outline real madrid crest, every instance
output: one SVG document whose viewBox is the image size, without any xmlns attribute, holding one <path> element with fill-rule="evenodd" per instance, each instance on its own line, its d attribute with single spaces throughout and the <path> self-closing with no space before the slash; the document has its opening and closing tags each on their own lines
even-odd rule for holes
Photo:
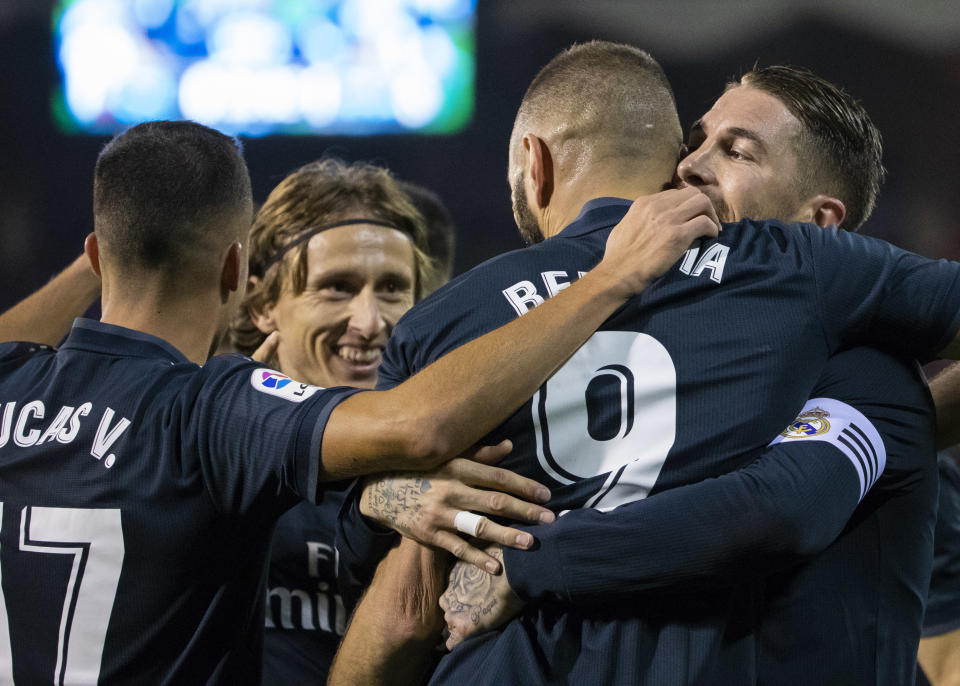
<svg viewBox="0 0 960 686">
<path fill-rule="evenodd" d="M 820 408 L 814 408 L 803 413 L 781 433 L 781 436 L 788 438 L 805 438 L 824 434 L 831 428 L 828 419 L 830 413 Z"/>
</svg>

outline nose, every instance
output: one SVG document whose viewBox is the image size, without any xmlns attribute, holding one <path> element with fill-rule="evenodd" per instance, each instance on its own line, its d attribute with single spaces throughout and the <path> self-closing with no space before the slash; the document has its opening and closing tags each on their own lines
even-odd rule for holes
<svg viewBox="0 0 960 686">
<path fill-rule="evenodd" d="M 374 338 L 385 329 L 387 325 L 375 293 L 372 287 L 368 287 L 361 290 L 351 301 L 350 307 L 349 328 L 366 338 Z"/>
<path fill-rule="evenodd" d="M 688 185 L 696 187 L 707 185 L 715 183 L 715 177 L 710 167 L 708 152 L 702 145 L 701 147 L 688 153 L 680 162 L 677 169 L 677 174 L 682 182 Z"/>
</svg>

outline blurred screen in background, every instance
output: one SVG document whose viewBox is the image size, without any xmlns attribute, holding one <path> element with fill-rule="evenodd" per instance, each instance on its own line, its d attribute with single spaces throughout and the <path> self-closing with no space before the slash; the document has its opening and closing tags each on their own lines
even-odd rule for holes
<svg viewBox="0 0 960 686">
<path fill-rule="evenodd" d="M 54 43 L 61 79 L 53 98 L 53 118 L 63 132 L 100 135 L 112 134 L 140 121 L 160 119 L 191 119 L 236 135 L 307 134 L 453 133 L 465 127 L 474 109 L 475 0 L 61 0 L 53 10 Z"/>
</svg>

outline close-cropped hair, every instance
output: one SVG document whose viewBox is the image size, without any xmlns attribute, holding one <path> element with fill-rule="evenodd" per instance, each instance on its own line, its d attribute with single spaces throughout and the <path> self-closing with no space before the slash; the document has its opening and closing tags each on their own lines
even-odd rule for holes
<svg viewBox="0 0 960 686">
<path fill-rule="evenodd" d="M 143 269 L 164 272 L 180 271 L 209 263 L 205 250 L 218 250 L 240 212 L 250 212 L 251 193 L 250 177 L 237 140 L 208 127 L 189 121 L 153 121 L 134 126 L 112 139 L 99 154 L 94 173 L 93 203 L 95 228 L 102 250 L 109 253 L 120 269 Z"/>
<path fill-rule="evenodd" d="M 230 328 L 231 343 L 241 352 L 249 355 L 266 339 L 250 318 L 250 312 L 277 302 L 283 290 L 288 289 L 295 295 L 302 293 L 307 285 L 310 232 L 341 221 L 369 219 L 387 224 L 403 233 L 410 239 L 414 257 L 414 299 L 418 300 L 423 294 L 424 284 L 434 280 L 435 267 L 427 252 L 427 240 L 423 217 L 399 187 L 387 168 L 361 162 L 347 163 L 335 158 L 324 158 L 301 167 L 286 177 L 273 190 L 257 213 L 250 231 L 250 274 L 257 279 L 249 288 L 242 307 Z"/>
<path fill-rule="evenodd" d="M 666 145 L 674 155 L 680 147 L 682 136 L 673 93 L 668 80 L 660 65 L 648 53 L 633 46 L 605 41 L 591 41 L 572 46 L 555 57 L 538 72 L 528 88 L 519 108 L 513 132 L 511 149 L 518 151 L 517 138 L 527 130 L 533 130 L 538 122 L 555 127 L 560 140 L 576 139 L 596 148 L 627 158 L 640 159 L 662 155 Z"/>
<path fill-rule="evenodd" d="M 777 98 L 801 124 L 801 133 L 796 143 L 799 163 L 800 189 L 804 195 L 827 194 L 839 199 L 845 204 L 846 214 L 842 227 L 850 229 L 857 229 L 872 214 L 885 172 L 882 163 L 882 142 L 880 132 L 860 103 L 841 88 L 806 69 L 790 66 L 777 65 L 755 68 L 741 77 L 740 82 L 728 84 L 728 89 L 744 85 L 763 91 Z"/>
</svg>

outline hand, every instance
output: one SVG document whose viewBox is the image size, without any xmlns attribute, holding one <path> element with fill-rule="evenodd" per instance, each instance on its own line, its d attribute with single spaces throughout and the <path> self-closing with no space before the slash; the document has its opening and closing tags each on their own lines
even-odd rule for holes
<svg viewBox="0 0 960 686">
<path fill-rule="evenodd" d="M 612 231 L 607 241 L 604 258 L 595 269 L 607 274 L 626 297 L 641 291 L 654 279 L 662 274 L 674 264 L 696 239 L 703 237 L 716 237 L 720 230 L 720 224 L 713 206 L 708 197 L 692 186 L 682 189 L 673 189 L 638 198 L 618 225 Z"/>
<path fill-rule="evenodd" d="M 260 346 L 255 350 L 251 356 L 253 360 L 262 364 L 269 366 L 276 361 L 276 355 L 280 339 L 278 331 L 272 331 L 266 338 Z"/>
<path fill-rule="evenodd" d="M 447 588 L 439 600 L 449 632 L 446 647 L 450 650 L 470 635 L 490 631 L 512 619 L 523 609 L 524 603 L 510 588 L 505 571 L 497 576 L 479 572 L 472 566 L 458 561 L 451 570 Z M 486 552 L 503 563 L 502 549 L 499 545 L 487 546 Z"/>
<path fill-rule="evenodd" d="M 500 571 L 500 562 L 467 542 L 456 530 L 455 519 L 458 512 L 466 510 L 491 514 L 532 523 L 550 523 L 555 517 L 551 511 L 531 502 L 547 502 L 550 497 L 549 490 L 535 481 L 484 463 L 497 461 L 509 452 L 512 447 L 508 440 L 497 445 L 469 451 L 470 459 L 458 457 L 429 472 L 421 473 L 397 473 L 368 478 L 360 500 L 360 510 L 362 514 L 418 542 L 445 549 L 455 556 L 491 573 Z M 528 533 L 498 524 L 486 517 L 480 517 L 475 538 L 517 548 L 529 548 L 534 538 Z"/>
</svg>

